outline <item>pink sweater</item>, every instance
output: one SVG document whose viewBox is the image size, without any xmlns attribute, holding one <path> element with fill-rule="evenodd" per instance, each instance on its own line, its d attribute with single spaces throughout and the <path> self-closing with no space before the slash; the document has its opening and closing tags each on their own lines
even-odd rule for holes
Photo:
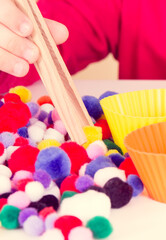
<svg viewBox="0 0 166 240">
<path fill-rule="evenodd" d="M 89 63 L 100 60 L 105 57 L 111 52 L 119 62 L 119 79 L 166 79 L 166 4 L 166 0 L 132 0 L 39 0 L 39 7 L 44 17 L 56 20 L 64 24 L 68 27 L 70 35 L 66 43 L 60 45 L 60 50 L 70 72 L 72 74 L 86 67 Z M 28 85 L 40 78 L 32 65 L 28 75 L 23 78 L 17 78 L 2 72 L 0 74 L 0 92 L 6 91 L 11 87 L 17 85 Z"/>
</svg>

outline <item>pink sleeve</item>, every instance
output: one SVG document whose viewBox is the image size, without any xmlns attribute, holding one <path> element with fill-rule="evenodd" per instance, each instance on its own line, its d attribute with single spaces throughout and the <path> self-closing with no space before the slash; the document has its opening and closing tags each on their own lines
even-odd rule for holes
<svg viewBox="0 0 166 240">
<path fill-rule="evenodd" d="M 109 52 L 113 53 L 115 57 L 117 57 L 118 51 L 118 43 L 120 23 L 121 0 L 52 0 L 39 0 L 38 4 L 41 11 L 44 17 L 52 19 L 60 22 L 66 25 L 69 31 L 69 38 L 66 43 L 59 46 L 61 53 L 68 68 L 71 74 L 73 74 L 82 69 L 86 67 L 89 63 L 100 60 L 106 56 Z M 39 77 L 35 70 L 34 66 L 32 66 L 27 76 L 23 78 L 17 78 L 2 72 L 1 71 L 0 78 L 0 92 L 5 92 L 11 87 L 18 85 L 28 85 L 35 81 L 39 79 Z"/>
</svg>

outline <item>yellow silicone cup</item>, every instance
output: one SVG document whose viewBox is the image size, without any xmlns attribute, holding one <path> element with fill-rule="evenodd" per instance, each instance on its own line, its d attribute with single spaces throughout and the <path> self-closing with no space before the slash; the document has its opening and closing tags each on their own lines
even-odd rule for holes
<svg viewBox="0 0 166 240">
<path fill-rule="evenodd" d="M 154 123 L 166 121 L 166 89 L 153 89 L 149 90 L 144 90 L 125 93 L 115 95 L 105 98 L 100 101 L 102 108 L 108 123 L 114 140 L 117 145 L 122 149 L 123 153 L 127 152 L 127 151 L 124 145 L 124 139 L 126 135 L 138 128 L 149 125 Z"/>
<path fill-rule="evenodd" d="M 133 162 L 145 186 L 150 197 L 155 200 L 161 202 L 166 203 L 166 143 L 165 139 L 166 133 L 166 122 L 161 122 L 140 128 L 132 132 L 125 137 L 124 143 Z"/>
</svg>

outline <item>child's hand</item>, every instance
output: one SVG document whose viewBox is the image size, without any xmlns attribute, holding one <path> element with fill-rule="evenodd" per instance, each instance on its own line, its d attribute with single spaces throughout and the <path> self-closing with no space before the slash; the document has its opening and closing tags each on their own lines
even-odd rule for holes
<svg viewBox="0 0 166 240">
<path fill-rule="evenodd" d="M 0 0 L 0 70 L 6 72 L 15 76 L 21 77 L 27 74 L 29 70 L 29 64 L 34 63 L 38 59 L 39 55 L 39 51 L 36 45 L 32 42 L 26 38 L 32 33 L 33 29 L 32 23 L 30 21 L 15 5 L 13 0 Z M 68 37 L 68 32 L 64 25 L 48 20 L 47 21 L 53 36 L 57 44 L 63 43 Z"/>
</svg>

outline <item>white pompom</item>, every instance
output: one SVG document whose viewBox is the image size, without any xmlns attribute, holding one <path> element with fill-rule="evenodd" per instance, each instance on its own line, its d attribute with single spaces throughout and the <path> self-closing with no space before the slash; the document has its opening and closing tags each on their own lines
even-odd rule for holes
<svg viewBox="0 0 166 240">
<path fill-rule="evenodd" d="M 63 143 L 65 141 L 64 137 L 61 133 L 54 129 L 50 128 L 49 128 L 45 131 L 44 138 L 45 139 L 54 139 L 61 143 Z"/>
<path fill-rule="evenodd" d="M 53 228 L 55 229 L 51 229 L 47 231 L 42 235 L 41 240 L 49 240 L 47 239 L 52 240 L 64 240 L 65 239 L 61 231 L 62 230 L 60 230 L 56 228 L 57 229 Z"/>
<path fill-rule="evenodd" d="M 96 216 L 102 216 L 108 218 L 109 218 L 110 214 L 111 207 L 111 203 L 109 198 L 106 194 L 92 190 L 88 190 L 88 191 L 83 193 L 77 194 L 69 198 L 64 199 L 61 204 L 59 211 L 59 215 L 61 216 L 66 215 L 70 215 L 75 216 L 82 220 L 85 223 L 90 219 Z"/>
<path fill-rule="evenodd" d="M 8 167 L 4 165 L 0 165 L 0 173 L 1 177 L 2 175 L 7 177 L 10 178 L 11 178 L 12 174 L 12 173 L 10 169 L 9 167 L 8 169 Z"/>
<path fill-rule="evenodd" d="M 45 190 L 43 186 L 40 182 L 36 181 L 32 182 L 27 183 L 26 188 L 25 186 L 25 191 L 31 201 L 34 202 L 38 201 L 43 197 Z"/>
<path fill-rule="evenodd" d="M 6 176 L 0 175 L 0 195 L 6 193 L 10 192 L 11 190 L 11 183 L 10 179 Z"/>
<path fill-rule="evenodd" d="M 43 129 L 44 130 L 46 130 L 47 127 L 45 123 L 41 121 L 38 121 L 36 122 L 32 125 L 37 126 Z"/>
<path fill-rule="evenodd" d="M 40 107 L 41 110 L 47 112 L 48 113 L 54 109 L 54 106 L 52 104 L 46 103 L 44 105 L 43 103 Z"/>
<path fill-rule="evenodd" d="M 5 148 L 4 151 L 0 157 L 0 164 L 3 164 L 7 158 L 7 152 Z"/>
<path fill-rule="evenodd" d="M 104 186 L 106 182 L 113 178 L 117 177 L 121 179 L 122 181 L 126 181 L 126 178 L 125 171 L 117 168 L 115 167 L 108 167 L 101 169 L 96 172 L 94 176 L 94 182 L 98 185 L 102 187 Z"/>
<path fill-rule="evenodd" d="M 52 184 L 54 185 L 50 184 L 53 185 L 47 189 L 45 189 L 45 191 L 44 195 L 53 195 L 58 199 L 60 199 L 61 195 L 60 194 L 60 190 L 56 184 Z"/>
<path fill-rule="evenodd" d="M 41 142 L 43 138 L 44 134 L 44 131 L 41 127 L 33 125 L 29 127 L 28 128 L 28 134 L 31 139 L 37 143 Z"/>
<path fill-rule="evenodd" d="M 7 154 L 6 158 L 7 160 L 10 159 L 10 158 L 12 154 L 13 153 L 21 146 L 10 146 L 5 150 L 7 150 Z"/>
<path fill-rule="evenodd" d="M 31 119 L 30 117 L 29 123 L 30 121 L 30 125 L 36 124 L 35 123 L 39 120 L 37 118 L 33 117 Z"/>
<path fill-rule="evenodd" d="M 84 163 L 86 164 L 83 164 L 79 170 L 79 176 L 84 176 L 85 174 L 86 168 L 88 164 L 89 163 Z"/>
</svg>

